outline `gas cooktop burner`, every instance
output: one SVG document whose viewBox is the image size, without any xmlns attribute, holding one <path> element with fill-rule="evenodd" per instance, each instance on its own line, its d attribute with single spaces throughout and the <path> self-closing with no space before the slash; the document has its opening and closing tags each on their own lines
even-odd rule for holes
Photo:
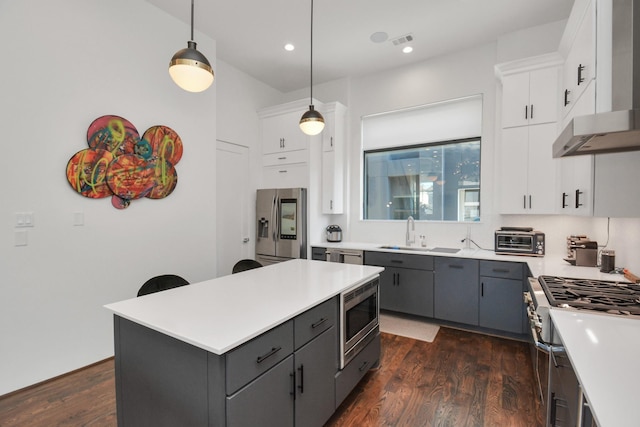
<svg viewBox="0 0 640 427">
<path fill-rule="evenodd" d="M 551 305 L 558 307 L 569 307 L 601 311 L 609 314 L 632 315 L 640 315 L 640 285 L 631 283 L 547 276 L 539 276 L 539 281 Z"/>
</svg>

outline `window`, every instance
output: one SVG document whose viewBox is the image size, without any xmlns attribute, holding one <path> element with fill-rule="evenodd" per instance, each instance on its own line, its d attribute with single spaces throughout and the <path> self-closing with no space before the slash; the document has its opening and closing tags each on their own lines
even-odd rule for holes
<svg viewBox="0 0 640 427">
<path fill-rule="evenodd" d="M 410 216 L 417 220 L 458 221 L 480 221 L 480 169 L 482 96 L 474 96 L 410 109 L 364 117 L 362 122 L 364 163 L 363 190 L 363 218 L 370 220 L 405 220 Z"/>
<path fill-rule="evenodd" d="M 364 219 L 405 220 L 410 216 L 417 220 L 478 221 L 480 214 L 480 139 L 467 140 L 442 143 L 432 143 L 409 147 L 368 151 L 364 152 L 365 180 Z"/>
</svg>

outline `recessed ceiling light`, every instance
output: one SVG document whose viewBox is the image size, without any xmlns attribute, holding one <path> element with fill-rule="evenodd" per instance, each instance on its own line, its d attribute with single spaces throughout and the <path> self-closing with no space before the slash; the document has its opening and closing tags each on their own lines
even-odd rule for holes
<svg viewBox="0 0 640 427">
<path fill-rule="evenodd" d="M 403 53 L 411 53 L 413 50 L 414 49 L 410 46 L 405 46 L 402 50 Z"/>
<path fill-rule="evenodd" d="M 370 36 L 370 40 L 375 43 L 382 43 L 388 40 L 388 34 L 385 32 L 375 32 Z"/>
<path fill-rule="evenodd" d="M 295 47 L 293 44 L 289 43 L 288 43 L 284 45 L 284 49 L 287 51 L 292 51 L 296 48 Z"/>
</svg>

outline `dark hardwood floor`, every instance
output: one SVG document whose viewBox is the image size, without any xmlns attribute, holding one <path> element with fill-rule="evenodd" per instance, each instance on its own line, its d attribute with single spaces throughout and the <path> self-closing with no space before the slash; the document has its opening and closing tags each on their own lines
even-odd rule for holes
<svg viewBox="0 0 640 427">
<path fill-rule="evenodd" d="M 353 426 L 527 426 L 543 426 L 543 417 L 536 399 L 528 347 L 524 343 L 446 328 L 441 328 L 434 342 L 429 343 L 382 333 L 382 355 L 380 368 L 367 374 L 326 425 L 330 427 Z M 0 398 L 0 427 L 102 426 L 116 426 L 114 363 L 111 359 L 37 386 Z"/>
</svg>

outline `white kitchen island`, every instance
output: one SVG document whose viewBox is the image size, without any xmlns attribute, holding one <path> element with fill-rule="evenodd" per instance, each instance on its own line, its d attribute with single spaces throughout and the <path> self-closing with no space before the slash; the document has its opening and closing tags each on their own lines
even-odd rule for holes
<svg viewBox="0 0 640 427">
<path fill-rule="evenodd" d="M 293 260 L 107 305 L 114 315 L 116 378 L 116 400 L 119 425 L 171 425 L 234 426 L 238 425 L 321 426 L 368 369 L 378 364 L 380 351 L 379 335 L 365 347 L 356 359 L 342 370 L 338 370 L 339 295 L 349 289 L 375 279 L 384 268 L 338 264 L 305 260 Z"/>
</svg>

